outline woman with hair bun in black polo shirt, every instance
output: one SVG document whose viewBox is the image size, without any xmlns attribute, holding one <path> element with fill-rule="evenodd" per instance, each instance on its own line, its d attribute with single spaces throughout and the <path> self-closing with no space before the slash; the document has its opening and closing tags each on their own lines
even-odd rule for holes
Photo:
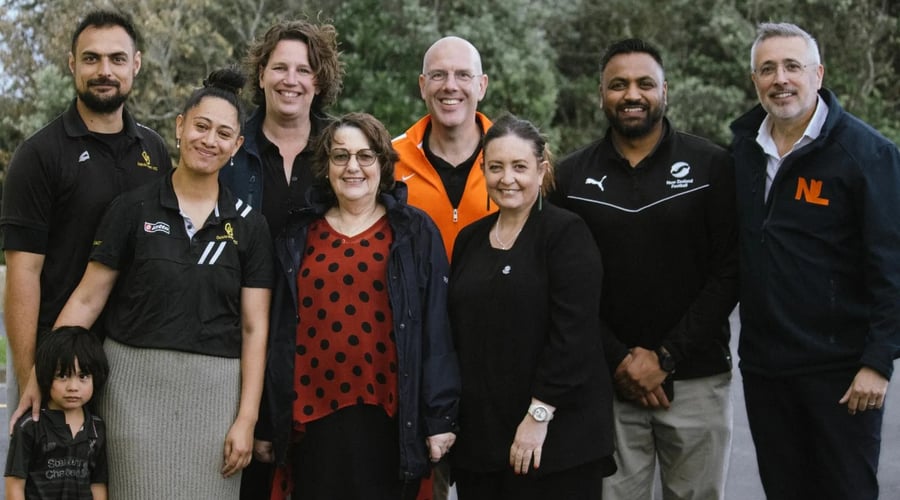
<svg viewBox="0 0 900 500">
<path fill-rule="evenodd" d="M 143 499 L 194 498 L 238 499 L 240 472 L 250 461 L 263 382 L 272 272 L 271 241 L 264 219 L 220 184 L 217 174 L 242 145 L 240 91 L 246 78 L 232 69 L 216 71 L 193 93 L 176 121 L 176 138 L 181 155 L 177 168 L 165 179 L 120 196 L 110 206 L 98 230 L 90 262 L 82 280 L 57 319 L 57 325 L 92 326 L 104 308 L 105 348 L 112 372 L 99 408 L 108 425 L 109 498 Z"/>
</svg>

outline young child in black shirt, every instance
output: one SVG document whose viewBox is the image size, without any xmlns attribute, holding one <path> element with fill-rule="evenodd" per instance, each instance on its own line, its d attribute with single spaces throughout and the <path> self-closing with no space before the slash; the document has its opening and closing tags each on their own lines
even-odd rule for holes
<svg viewBox="0 0 900 500">
<path fill-rule="evenodd" d="M 6 495 L 7 500 L 32 499 L 107 499 L 107 472 L 105 427 L 103 421 L 89 410 L 89 403 L 95 392 L 101 390 L 109 374 L 109 366 L 101 344 L 94 335 L 84 328 L 67 326 L 58 328 L 42 339 L 35 354 L 35 374 L 42 396 L 42 406 L 39 420 L 34 421 L 30 411 L 18 420 L 10 442 L 5 471 Z"/>
</svg>

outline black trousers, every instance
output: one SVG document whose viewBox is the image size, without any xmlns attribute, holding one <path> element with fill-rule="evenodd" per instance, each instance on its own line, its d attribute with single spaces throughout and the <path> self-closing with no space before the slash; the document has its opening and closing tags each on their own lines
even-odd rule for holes
<svg viewBox="0 0 900 500">
<path fill-rule="evenodd" d="M 368 405 L 359 405 L 344 408 L 319 420 L 308 423 L 303 437 L 292 449 L 292 476 L 295 487 L 291 500 L 414 500 L 418 492 L 420 480 L 405 482 L 399 478 L 399 434 L 396 420 L 389 418 L 381 408 Z"/>
<path fill-rule="evenodd" d="M 856 369 L 787 377 L 772 378 L 742 371 L 746 406 L 751 433 L 755 445 L 760 476 L 768 500 L 816 499 L 821 500 L 875 500 L 878 496 L 877 470 L 880 451 L 883 410 L 869 410 L 849 415 L 846 405 L 837 404 L 849 387 L 857 371 Z"/>
<path fill-rule="evenodd" d="M 609 460 L 602 460 L 581 465 L 573 468 L 538 476 L 533 474 L 515 475 L 511 467 L 507 467 L 500 471 L 476 472 L 458 468 L 453 468 L 452 479 L 455 481 L 459 500 L 542 500 L 555 499 L 578 500 L 600 500 L 602 495 L 602 478 L 610 473 L 611 464 Z"/>
</svg>

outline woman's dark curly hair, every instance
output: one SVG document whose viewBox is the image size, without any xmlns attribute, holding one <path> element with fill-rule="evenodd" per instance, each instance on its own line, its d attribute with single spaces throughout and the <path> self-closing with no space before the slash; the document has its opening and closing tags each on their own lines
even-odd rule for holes
<svg viewBox="0 0 900 500">
<path fill-rule="evenodd" d="M 248 73 L 251 77 L 250 84 L 253 89 L 253 103 L 261 106 L 265 104 L 265 93 L 259 86 L 260 75 L 268 63 L 271 54 L 281 40 L 297 40 L 307 44 L 309 61 L 316 78 L 316 86 L 320 93 L 313 98 L 312 109 L 316 114 L 321 114 L 323 110 L 335 102 L 342 89 L 342 81 L 345 71 L 338 47 L 336 28 L 330 24 L 315 24 L 305 20 L 291 20 L 276 23 L 250 46 L 244 61 Z"/>
</svg>

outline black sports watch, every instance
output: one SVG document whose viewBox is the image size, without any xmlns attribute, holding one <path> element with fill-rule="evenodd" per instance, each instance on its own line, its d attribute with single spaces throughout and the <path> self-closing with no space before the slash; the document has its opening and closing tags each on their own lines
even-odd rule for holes
<svg viewBox="0 0 900 500">
<path fill-rule="evenodd" d="M 675 368 L 675 360 L 668 351 L 662 346 L 661 346 L 655 350 L 658 357 L 660 368 L 664 371 L 670 374 L 674 372 Z"/>
</svg>

